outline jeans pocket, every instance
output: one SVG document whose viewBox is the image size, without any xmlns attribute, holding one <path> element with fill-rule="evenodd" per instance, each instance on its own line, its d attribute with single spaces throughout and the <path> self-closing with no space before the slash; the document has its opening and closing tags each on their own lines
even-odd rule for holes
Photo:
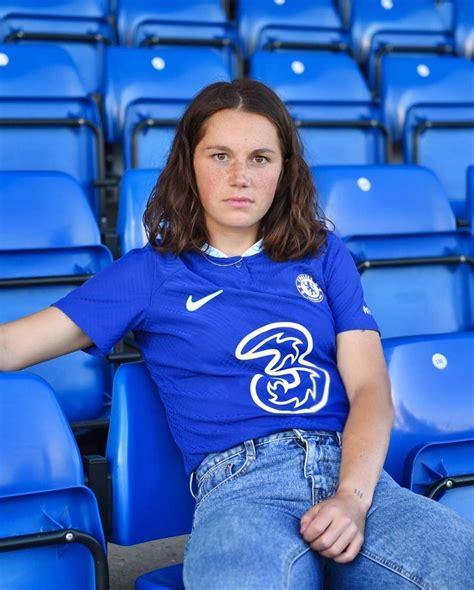
<svg viewBox="0 0 474 590">
<path fill-rule="evenodd" d="M 200 477 L 197 482 L 197 494 L 196 499 L 198 503 L 202 502 L 205 498 L 222 486 L 243 474 L 246 470 L 250 462 L 245 449 L 235 454 L 225 458 L 209 467 Z"/>
</svg>

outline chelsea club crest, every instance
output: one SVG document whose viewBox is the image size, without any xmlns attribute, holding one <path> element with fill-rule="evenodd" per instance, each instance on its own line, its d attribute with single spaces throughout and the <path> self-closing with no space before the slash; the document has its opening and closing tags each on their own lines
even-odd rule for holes
<svg viewBox="0 0 474 590">
<path fill-rule="evenodd" d="M 313 279 L 310 275 L 304 274 L 299 274 L 296 279 L 296 286 L 300 294 L 305 298 L 315 303 L 318 303 L 322 301 L 324 296 L 322 291 L 318 285 Z"/>
</svg>

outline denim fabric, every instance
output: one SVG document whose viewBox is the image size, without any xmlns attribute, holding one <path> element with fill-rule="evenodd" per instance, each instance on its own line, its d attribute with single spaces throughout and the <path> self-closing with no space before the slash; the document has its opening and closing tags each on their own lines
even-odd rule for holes
<svg viewBox="0 0 474 590">
<path fill-rule="evenodd" d="M 358 557 L 352 563 L 341 565 L 321 557 L 306 544 L 299 532 L 300 518 L 311 506 L 334 494 L 337 489 L 341 450 L 340 433 L 290 430 L 247 441 L 223 452 L 209 454 L 191 476 L 190 485 L 197 502 L 191 536 L 185 551 L 184 568 L 185 588 L 192 590 L 321 590 L 325 578 L 327 587 L 337 590 L 390 590 L 395 589 L 466 590 L 473 587 L 474 573 L 473 560 L 474 526 L 442 505 L 402 488 L 386 473 L 382 473 L 367 520 L 364 545 Z"/>
</svg>

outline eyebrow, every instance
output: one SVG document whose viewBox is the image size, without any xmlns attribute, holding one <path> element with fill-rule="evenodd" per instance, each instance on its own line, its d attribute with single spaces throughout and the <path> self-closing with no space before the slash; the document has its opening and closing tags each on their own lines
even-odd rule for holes
<svg viewBox="0 0 474 590">
<path fill-rule="evenodd" d="M 212 145 L 214 146 L 209 146 L 203 149 L 208 150 L 233 151 L 228 146 L 220 145 Z M 257 153 L 267 152 L 275 154 L 275 150 L 274 150 L 270 148 L 262 147 L 263 148 L 258 148 L 252 151 L 252 154 Z"/>
</svg>

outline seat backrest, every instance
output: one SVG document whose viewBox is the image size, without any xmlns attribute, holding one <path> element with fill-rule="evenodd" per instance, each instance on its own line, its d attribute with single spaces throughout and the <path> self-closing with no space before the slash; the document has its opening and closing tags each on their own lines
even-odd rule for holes
<svg viewBox="0 0 474 590">
<path fill-rule="evenodd" d="M 474 63 L 463 58 L 448 56 L 400 56 L 390 55 L 385 58 L 381 81 L 381 99 L 383 106 L 385 122 L 396 142 L 401 139 L 408 110 L 420 104 L 429 105 L 451 105 L 474 104 Z"/>
<path fill-rule="evenodd" d="M 339 32 L 342 28 L 341 20 L 331 0 L 299 0 L 295 2 L 288 2 L 277 0 L 262 0 L 258 2 L 251 0 L 240 0 L 237 4 L 237 13 L 236 17 L 244 51 L 244 55 L 249 56 L 257 49 L 261 49 L 269 39 L 266 35 L 273 39 L 297 42 L 312 38 L 315 42 L 315 36 L 323 30 L 334 30 Z"/>
<path fill-rule="evenodd" d="M 6 44 L 8 45 L 0 45 L 0 99 L 3 103 L 6 99 L 28 99 L 37 101 L 65 99 L 74 100 L 88 100 L 87 92 L 84 87 L 75 66 L 68 53 L 63 49 L 54 45 L 33 46 Z M 36 107 L 34 102 L 30 108 Z M 62 84 L 57 84 L 59 79 Z"/>
<path fill-rule="evenodd" d="M 4 496 L 83 485 L 83 472 L 81 459 L 75 440 L 55 397 L 53 390 L 42 378 L 27 372 L 20 373 L 0 373 L 0 496 Z"/>
<path fill-rule="evenodd" d="M 117 229 L 122 255 L 135 248 L 141 248 L 148 242 L 142 218 L 148 199 L 160 173 L 160 170 L 140 169 L 126 171 L 121 180 Z"/>
<path fill-rule="evenodd" d="M 192 0 L 184 3 L 180 2 L 167 1 L 158 3 L 154 0 L 118 0 L 116 12 L 117 18 L 117 27 L 120 44 L 128 46 L 138 46 L 145 40 L 148 35 L 156 34 L 164 38 L 194 39 L 211 38 L 225 32 L 229 25 L 224 9 L 223 4 L 220 0 Z"/>
<path fill-rule="evenodd" d="M 468 233 L 457 231 L 454 216 L 446 196 L 438 180 L 429 170 L 414 166 L 386 166 L 382 167 L 348 167 L 315 169 L 314 174 L 322 208 L 328 218 L 335 223 L 336 230 L 345 241 L 359 268 L 366 301 L 379 324 L 383 338 L 421 334 L 445 333 L 468 330 L 474 326 L 473 288 L 474 273 L 468 257 L 472 255 L 472 242 Z"/>
<path fill-rule="evenodd" d="M 456 441 L 460 439 L 474 439 L 474 403 L 472 395 L 474 388 L 474 332 L 390 339 L 384 341 L 383 345 L 391 382 L 395 411 L 395 418 L 385 467 L 397 481 L 409 486 L 414 455 L 427 443 Z"/>
<path fill-rule="evenodd" d="M 445 33 L 450 32 L 443 17 L 432 0 L 390 0 L 374 0 L 369 2 L 365 0 L 353 0 L 350 26 L 351 30 L 353 45 L 359 60 L 365 60 L 369 52 L 374 37 L 379 33 L 398 32 L 425 34 L 430 33 Z"/>
<path fill-rule="evenodd" d="M 385 166 L 351 166 L 317 167 L 313 169 L 319 203 L 325 214 L 336 225 L 336 232 L 344 238 L 359 236 L 372 236 L 448 232 L 456 230 L 456 222 L 447 197 L 439 181 L 431 171 L 420 166 L 398 165 Z"/>
<path fill-rule="evenodd" d="M 81 246 L 98 246 L 101 242 L 99 230 L 86 195 L 75 179 L 61 172 L 27 171 L 25 172 L 0 172 L 0 250 L 32 250 Z"/>
<path fill-rule="evenodd" d="M 120 367 L 115 376 L 112 408 L 107 449 L 107 458 L 111 469 L 113 486 L 113 521 L 111 542 L 127 545 L 190 533 L 194 501 L 190 494 L 182 457 L 172 438 L 167 422 L 164 408 L 160 400 L 158 391 L 143 363 L 128 363 Z"/>
<path fill-rule="evenodd" d="M 231 80 L 231 73 L 223 57 L 218 50 L 210 47 L 172 47 L 164 46 L 156 49 L 110 48 L 107 56 L 105 98 L 107 132 L 109 141 L 118 141 L 123 130 L 127 108 L 138 102 L 144 103 L 142 116 L 131 123 L 135 125 L 147 115 L 147 105 L 178 105 L 180 113 L 184 105 L 187 105 L 195 94 L 205 86 L 213 82 Z"/>
<path fill-rule="evenodd" d="M 289 50 L 271 52 L 259 51 L 252 57 L 250 65 L 250 73 L 252 77 L 265 83 L 272 87 L 286 103 L 294 104 L 303 103 L 316 104 L 321 103 L 329 106 L 334 103 L 353 104 L 371 102 L 371 96 L 363 77 L 354 60 L 344 53 L 319 52 Z"/>
<path fill-rule="evenodd" d="M 42 0 L 39 2 L 36 0 L 2 0 L 0 3 L 0 18 L 7 18 L 14 15 L 21 15 L 31 17 L 42 18 L 47 17 L 80 19 L 103 18 L 107 17 L 109 4 L 108 0 Z"/>
</svg>

